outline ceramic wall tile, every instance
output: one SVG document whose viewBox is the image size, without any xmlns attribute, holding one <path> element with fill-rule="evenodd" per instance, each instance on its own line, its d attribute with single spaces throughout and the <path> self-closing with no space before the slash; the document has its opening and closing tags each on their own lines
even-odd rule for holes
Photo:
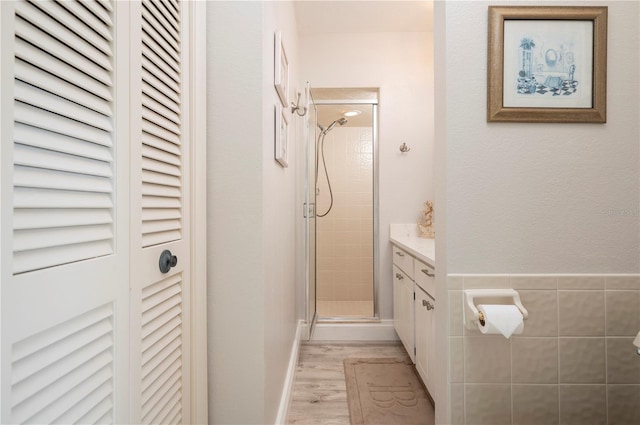
<svg viewBox="0 0 640 425">
<path fill-rule="evenodd" d="M 604 290 L 604 276 L 579 275 L 571 276 L 565 276 L 558 276 L 558 290 Z"/>
<path fill-rule="evenodd" d="M 512 382 L 526 384 L 558 384 L 558 338 L 519 338 L 512 341 Z"/>
<path fill-rule="evenodd" d="M 510 283 L 509 276 L 505 275 L 483 275 L 479 276 L 465 276 L 463 281 L 464 289 L 486 289 L 490 288 L 495 289 L 499 289 L 510 288 Z"/>
<path fill-rule="evenodd" d="M 605 328 L 604 291 L 581 291 L 558 291 L 559 315 L 559 336 L 605 336 Z"/>
<path fill-rule="evenodd" d="M 463 289 L 463 282 L 464 278 L 461 276 L 457 276 L 453 275 L 455 276 L 449 276 L 447 277 L 447 281 L 448 289 L 453 290 L 459 290 Z"/>
<path fill-rule="evenodd" d="M 450 399 L 449 397 L 451 408 L 451 425 L 465 425 L 464 410 L 464 384 L 451 384 L 450 387 Z"/>
<path fill-rule="evenodd" d="M 605 338 L 560 338 L 559 345 L 559 377 L 560 383 L 575 384 L 605 384 L 606 367 L 605 354 Z"/>
<path fill-rule="evenodd" d="M 557 425 L 559 422 L 559 389 L 557 385 L 513 385 L 512 389 L 513 411 L 513 425 Z"/>
<path fill-rule="evenodd" d="M 452 290 L 454 291 L 449 291 L 449 331 L 451 336 L 459 336 L 463 335 L 463 291 Z"/>
<path fill-rule="evenodd" d="M 606 292 L 606 332 L 607 336 L 635 336 L 640 330 L 640 291 L 612 290 Z"/>
<path fill-rule="evenodd" d="M 464 358 L 465 368 L 464 370 L 465 382 L 470 383 L 507 383 L 511 382 L 511 364 L 510 341 L 501 336 L 476 336 L 472 337 L 464 337 Z"/>
<path fill-rule="evenodd" d="M 518 276 L 510 276 L 510 286 L 514 289 L 519 290 L 523 289 L 530 290 L 557 290 L 557 280 L 558 280 L 556 276 L 524 276 L 520 275 Z"/>
<path fill-rule="evenodd" d="M 465 416 L 466 424 L 483 425 L 506 425 L 511 424 L 511 385 L 497 384 L 465 384 L 465 393 L 464 397 L 465 407 Z"/>
<path fill-rule="evenodd" d="M 464 414 L 454 415 L 459 424 L 462 419 L 465 424 L 519 424 L 606 425 L 609 417 L 608 425 L 640 425 L 640 362 L 631 341 L 640 328 L 640 276 L 630 275 L 452 275 L 446 280 L 449 290 L 450 374 L 452 385 L 464 387 L 464 396 L 457 395 L 456 403 L 465 405 Z M 493 335 L 483 335 L 477 329 L 467 330 L 463 324 L 463 289 L 480 289 L 484 288 L 516 288 L 529 313 L 524 332 L 509 339 Z"/>
<path fill-rule="evenodd" d="M 558 337 L 558 308 L 557 291 L 553 290 L 520 290 L 519 292 L 522 304 L 528 310 L 528 318 L 525 322 L 523 333 L 513 338 L 534 336 L 547 337 Z"/>
<path fill-rule="evenodd" d="M 606 425 L 607 421 L 606 394 L 606 385 L 560 385 L 560 423 L 564 425 Z"/>
<path fill-rule="evenodd" d="M 608 425 L 619 425 L 640 424 L 640 385 L 607 385 L 607 392 L 608 416 Z"/>
<path fill-rule="evenodd" d="M 611 337 L 606 339 L 607 365 L 607 383 L 614 384 L 640 384 L 640 358 L 637 353 L 635 348 L 632 344 L 633 338 L 615 338 Z"/>
<path fill-rule="evenodd" d="M 605 280 L 606 290 L 640 290 L 640 276 L 606 276 Z"/>
<path fill-rule="evenodd" d="M 464 356 L 464 341 L 462 337 L 450 337 L 449 340 L 450 345 L 449 354 L 449 358 L 450 370 L 449 374 L 451 383 L 461 383 L 465 381 L 464 372 L 465 361 Z"/>
</svg>

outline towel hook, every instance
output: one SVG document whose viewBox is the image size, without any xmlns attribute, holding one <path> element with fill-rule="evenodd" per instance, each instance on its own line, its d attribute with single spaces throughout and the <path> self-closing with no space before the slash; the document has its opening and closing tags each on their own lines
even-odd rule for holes
<svg viewBox="0 0 640 425">
<path fill-rule="evenodd" d="M 296 103 L 291 102 L 291 113 L 295 113 L 299 116 L 303 116 L 305 115 L 307 111 L 307 107 L 301 107 L 300 104 L 300 100 L 301 94 L 299 91 L 297 94 L 297 99 Z M 302 113 L 299 112 L 302 111 Z"/>
<path fill-rule="evenodd" d="M 401 151 L 399 152 L 406 153 L 408 152 L 412 149 L 410 148 L 409 148 L 405 142 L 403 142 L 399 149 Z"/>
</svg>

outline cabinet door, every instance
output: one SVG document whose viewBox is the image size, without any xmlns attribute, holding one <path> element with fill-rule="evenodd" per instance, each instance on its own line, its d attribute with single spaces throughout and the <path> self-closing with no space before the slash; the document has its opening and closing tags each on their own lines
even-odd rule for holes
<svg viewBox="0 0 640 425">
<path fill-rule="evenodd" d="M 433 360 L 434 354 L 433 335 L 434 337 L 434 314 L 435 302 L 427 293 L 416 287 L 415 312 L 415 335 L 416 357 L 415 362 L 417 370 L 429 392 L 433 395 L 432 384 L 430 379 L 433 374 L 435 364 Z"/>
<path fill-rule="evenodd" d="M 425 382 L 425 385 L 429 391 L 430 395 L 435 399 L 436 393 L 434 385 L 434 378 L 436 374 L 436 364 L 435 356 L 436 358 L 435 337 L 435 326 L 436 322 L 435 317 L 435 299 L 430 299 L 431 304 L 434 305 L 432 309 L 428 311 L 427 330 L 428 330 L 427 349 L 427 372 L 428 382 Z"/>
<path fill-rule="evenodd" d="M 402 341 L 402 319 L 401 304 L 400 302 L 401 298 L 402 282 L 400 279 L 401 274 L 396 266 L 393 266 L 393 307 L 394 327 L 397 333 Z"/>
<path fill-rule="evenodd" d="M 412 280 L 398 268 L 394 265 L 394 326 L 407 352 L 412 360 L 415 360 L 414 349 L 414 326 L 413 309 L 414 295 L 413 290 L 414 284 Z"/>
</svg>

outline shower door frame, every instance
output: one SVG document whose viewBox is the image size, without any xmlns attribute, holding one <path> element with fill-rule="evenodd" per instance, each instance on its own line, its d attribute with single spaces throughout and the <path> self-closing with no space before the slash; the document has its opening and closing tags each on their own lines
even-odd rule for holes
<svg viewBox="0 0 640 425">
<path fill-rule="evenodd" d="M 311 165 L 315 172 L 315 143 L 317 120 L 317 111 L 316 104 L 313 98 L 310 83 L 307 81 L 305 91 L 307 102 L 307 117 L 305 120 L 304 132 L 305 146 L 305 191 L 303 208 L 305 244 L 305 319 L 307 324 L 303 338 L 307 340 L 311 340 L 317 319 L 317 297 L 316 293 L 317 289 L 316 274 L 316 237 L 315 188 L 311 189 L 315 184 L 311 178 Z M 310 121 L 312 115 L 314 116 L 313 131 L 312 133 Z M 310 158 L 310 151 L 314 151 L 314 157 Z M 313 134 L 313 148 L 311 145 L 311 134 Z M 311 260 L 311 254 L 313 244 L 313 263 Z M 311 232 L 313 232 L 313 240 L 311 240 Z M 313 198 L 309 195 L 314 192 Z"/>
<path fill-rule="evenodd" d="M 373 283 L 373 316 L 353 317 L 354 316 L 346 317 L 337 316 L 327 317 L 320 317 L 317 313 L 317 275 L 314 280 L 316 286 L 314 303 L 315 308 L 313 325 L 317 322 L 323 323 L 340 322 L 380 321 L 379 306 L 379 197 L 379 156 L 378 133 L 378 99 L 340 99 L 318 100 L 313 99 L 311 87 L 309 91 L 311 101 L 309 105 L 315 107 L 325 105 L 371 105 L 372 109 L 372 138 L 373 160 L 372 164 L 373 168 Z M 314 130 L 314 149 L 317 142 L 317 126 Z M 314 273 L 317 273 L 317 259 L 316 266 Z M 314 248 L 314 255 L 318 254 Z M 316 200 L 314 196 L 314 205 L 316 204 Z M 307 305 L 311 300 L 307 299 Z"/>
</svg>

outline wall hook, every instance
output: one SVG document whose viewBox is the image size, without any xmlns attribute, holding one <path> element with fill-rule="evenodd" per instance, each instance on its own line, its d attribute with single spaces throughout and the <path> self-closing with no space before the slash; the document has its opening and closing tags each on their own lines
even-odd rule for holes
<svg viewBox="0 0 640 425">
<path fill-rule="evenodd" d="M 295 113 L 299 116 L 303 116 L 305 115 L 307 111 L 307 107 L 301 107 L 300 104 L 300 100 L 301 94 L 299 91 L 297 94 L 297 99 L 296 103 L 291 102 L 291 113 Z M 303 112 L 301 114 L 300 110 L 301 111 Z"/>
<path fill-rule="evenodd" d="M 400 146 L 399 148 L 400 152 L 405 153 L 410 151 L 412 149 L 408 147 L 406 143 L 403 142 Z"/>
</svg>

